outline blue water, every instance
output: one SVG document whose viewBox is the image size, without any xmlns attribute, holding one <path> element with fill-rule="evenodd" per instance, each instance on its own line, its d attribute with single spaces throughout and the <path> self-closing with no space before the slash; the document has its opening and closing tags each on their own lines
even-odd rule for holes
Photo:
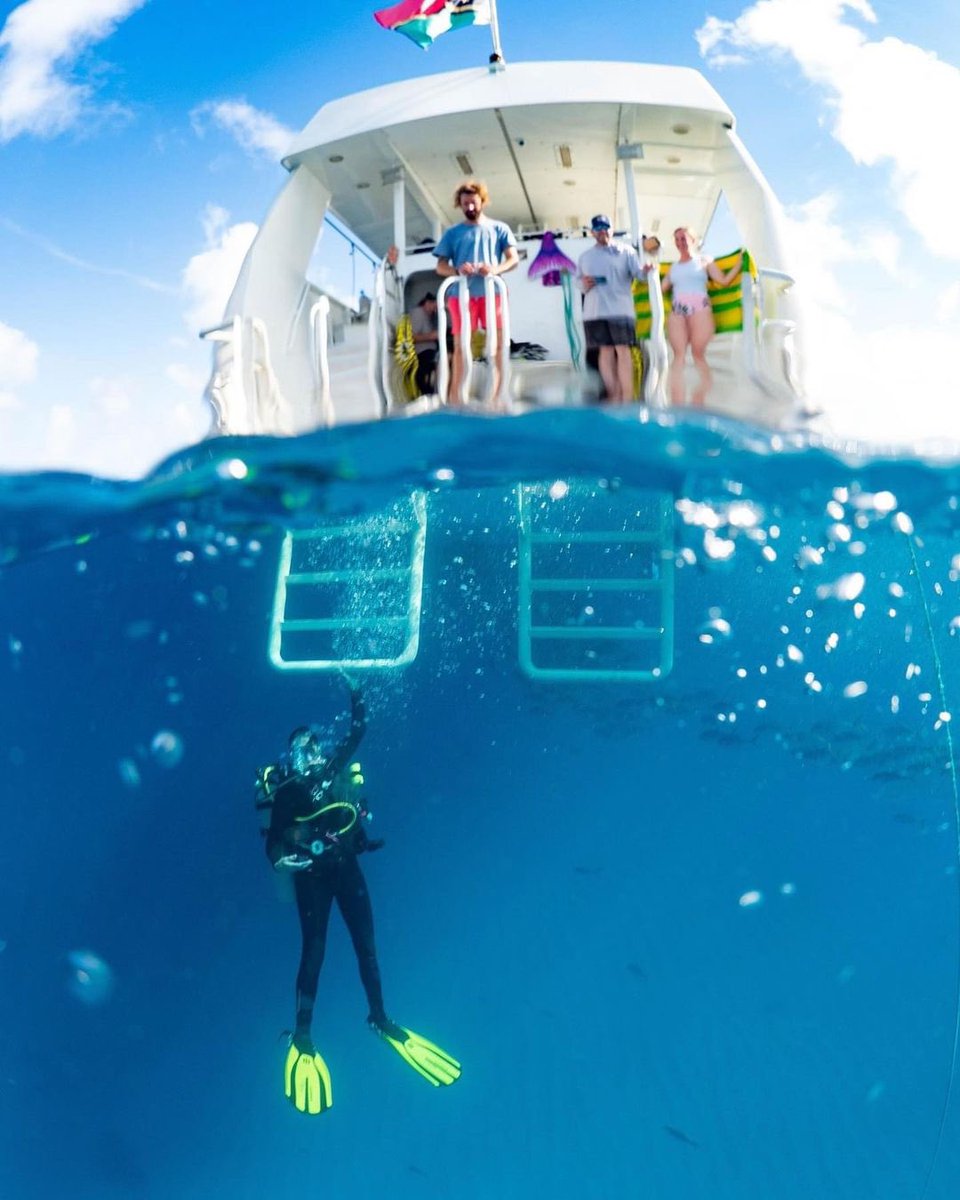
<svg viewBox="0 0 960 1200">
<path fill-rule="evenodd" d="M 949 709 L 960 702 L 956 466 L 830 453 L 715 422 L 654 424 L 589 410 L 493 421 L 446 416 L 338 430 L 287 441 L 229 439 L 189 450 L 137 484 L 49 474 L 0 480 L 0 759 L 5 775 L 0 881 L 0 1193 L 8 1200 L 331 1196 L 401 1200 L 621 1200 L 947 1200 L 960 1170 L 960 1084 L 948 1101 L 957 1014 L 959 845 Z M 334 1077 L 335 1108 L 315 1120 L 296 1114 L 282 1095 L 283 1030 L 291 1024 L 299 939 L 294 906 L 278 898 L 253 811 L 253 770 L 277 756 L 291 727 L 313 720 L 332 729 L 346 696 L 333 675 L 275 670 L 266 654 L 283 530 L 377 513 L 425 489 L 428 513 L 421 646 L 411 666 L 364 675 L 370 722 L 361 757 L 383 851 L 362 860 L 373 897 L 388 1011 L 460 1057 L 464 1076 L 454 1088 L 432 1090 L 364 1029 L 365 1004 L 345 930 L 335 913 L 313 1031 Z M 676 564 L 675 667 L 651 682 L 530 680 L 517 666 L 518 483 L 544 485 L 537 502 L 582 520 L 599 505 L 629 521 L 655 493 L 670 496 Z"/>
</svg>

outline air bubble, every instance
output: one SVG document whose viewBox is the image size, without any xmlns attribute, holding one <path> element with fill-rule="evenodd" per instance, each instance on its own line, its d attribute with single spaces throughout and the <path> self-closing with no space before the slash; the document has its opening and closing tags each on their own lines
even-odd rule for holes
<svg viewBox="0 0 960 1200">
<path fill-rule="evenodd" d="M 703 545 L 704 552 L 709 559 L 715 562 L 725 562 L 731 559 L 735 551 L 735 544 L 733 540 L 720 537 L 711 529 L 707 529 L 704 534 Z"/>
<path fill-rule="evenodd" d="M 899 532 L 909 535 L 914 532 L 914 526 L 910 517 L 905 512 L 897 512 L 892 519 L 892 523 L 895 529 Z"/>
<path fill-rule="evenodd" d="M 139 787 L 141 779 L 139 770 L 135 761 L 128 756 L 119 760 L 117 766 L 120 777 L 124 784 L 133 789 Z"/>
<path fill-rule="evenodd" d="M 817 586 L 817 594 L 820 599 L 835 598 L 844 601 L 856 600 L 862 592 L 866 582 L 865 575 L 860 572 L 853 572 L 842 576 L 832 584 L 825 584 Z"/>
<path fill-rule="evenodd" d="M 184 746 L 181 738 L 171 730 L 160 730 L 154 736 L 151 742 L 151 753 L 159 765 L 168 769 L 176 767 L 183 758 Z"/>
<path fill-rule="evenodd" d="M 242 480 L 246 478 L 249 473 L 249 469 L 244 461 L 238 458 L 233 458 L 223 462 L 218 465 L 217 470 L 218 475 L 222 478 L 238 480 Z"/>
<path fill-rule="evenodd" d="M 708 645 L 713 645 L 728 640 L 732 634 L 732 627 L 726 619 L 718 616 L 709 620 L 702 625 L 698 634 L 698 638 L 701 643 Z"/>
<path fill-rule="evenodd" d="M 68 987 L 72 995 L 83 1003 L 92 1006 L 103 1004 L 109 997 L 113 989 L 114 979 L 113 971 L 105 961 L 89 950 L 76 950 L 68 953 L 67 960 L 70 968 Z"/>
<path fill-rule="evenodd" d="M 820 550 L 812 546 L 806 545 L 799 550 L 795 557 L 796 564 L 801 570 L 811 566 L 821 566 L 823 562 L 823 556 Z"/>
</svg>

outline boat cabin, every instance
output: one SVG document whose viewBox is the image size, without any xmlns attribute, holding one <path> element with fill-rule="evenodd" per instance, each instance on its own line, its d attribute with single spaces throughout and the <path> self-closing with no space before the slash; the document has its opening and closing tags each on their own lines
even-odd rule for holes
<svg viewBox="0 0 960 1200">
<path fill-rule="evenodd" d="M 501 278 L 506 288 L 503 347 L 474 345 L 467 395 L 481 409 L 492 397 L 491 376 L 483 360 L 501 352 L 505 376 L 500 396 L 514 412 L 536 405 L 591 402 L 596 396 L 582 336 L 580 293 L 566 276 L 554 287 L 527 273 L 547 233 L 572 262 L 594 244 L 589 225 L 594 213 L 610 214 L 617 236 L 639 246 L 644 235 L 659 237 L 662 265 L 676 257 L 672 231 L 683 225 L 705 235 L 722 200 L 739 234 L 730 250 L 747 249 L 749 266 L 726 299 L 709 355 L 715 383 L 707 405 L 713 410 L 769 426 L 788 426 L 799 416 L 801 387 L 795 349 L 797 318 L 776 198 L 736 134 L 734 116 L 708 82 L 693 69 L 617 62 L 543 62 L 477 67 L 378 87 L 325 104 L 297 138 L 282 162 L 290 174 L 247 255 L 221 326 L 204 334 L 214 343 L 214 368 L 208 392 L 221 433 L 293 434 L 333 424 L 422 411 L 444 403 L 447 356 L 441 354 L 437 381 L 419 396 L 405 319 L 426 293 L 442 291 L 433 250 L 444 228 L 462 219 L 453 204 L 454 189 L 465 178 L 483 179 L 490 192 L 487 214 L 510 224 L 522 255 L 519 267 Z M 372 297 L 362 313 L 344 314 L 311 278 L 311 259 L 330 213 L 380 260 Z M 654 406 L 668 405 L 664 301 L 657 269 L 634 289 L 642 354 L 637 353 L 637 399 Z M 439 339 L 445 344 L 446 317 L 441 293 Z"/>
</svg>

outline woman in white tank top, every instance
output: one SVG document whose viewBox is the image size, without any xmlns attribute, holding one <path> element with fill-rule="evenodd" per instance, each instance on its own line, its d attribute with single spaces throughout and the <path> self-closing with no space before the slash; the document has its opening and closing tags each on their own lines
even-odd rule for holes
<svg viewBox="0 0 960 1200">
<path fill-rule="evenodd" d="M 678 227 L 674 232 L 674 240 L 680 257 L 669 269 L 662 284 L 664 290 L 672 290 L 672 309 L 667 319 L 667 335 L 673 355 L 670 373 L 671 403 L 681 406 L 685 401 L 684 374 L 686 351 L 689 345 L 699 379 L 691 401 L 694 406 L 703 407 L 713 379 L 704 355 L 715 332 L 713 313 L 707 293 L 708 278 L 724 286 L 731 284 L 742 269 L 742 254 L 728 272 L 722 272 L 711 259 L 694 253 L 698 244 L 696 235 L 686 227 Z"/>
</svg>

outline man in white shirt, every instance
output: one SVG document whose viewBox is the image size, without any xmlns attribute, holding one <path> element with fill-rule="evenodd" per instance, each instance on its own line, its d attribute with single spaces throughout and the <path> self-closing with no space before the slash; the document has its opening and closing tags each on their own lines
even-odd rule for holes
<svg viewBox="0 0 960 1200">
<path fill-rule="evenodd" d="M 591 228 L 596 244 L 579 258 L 577 283 L 585 295 L 583 319 L 587 348 L 598 350 L 598 366 L 608 398 L 613 404 L 633 401 L 633 348 L 636 343 L 636 322 L 632 286 L 632 280 L 644 278 L 644 267 L 635 250 L 631 246 L 613 241 L 609 216 L 598 214 L 592 218 Z"/>
</svg>

